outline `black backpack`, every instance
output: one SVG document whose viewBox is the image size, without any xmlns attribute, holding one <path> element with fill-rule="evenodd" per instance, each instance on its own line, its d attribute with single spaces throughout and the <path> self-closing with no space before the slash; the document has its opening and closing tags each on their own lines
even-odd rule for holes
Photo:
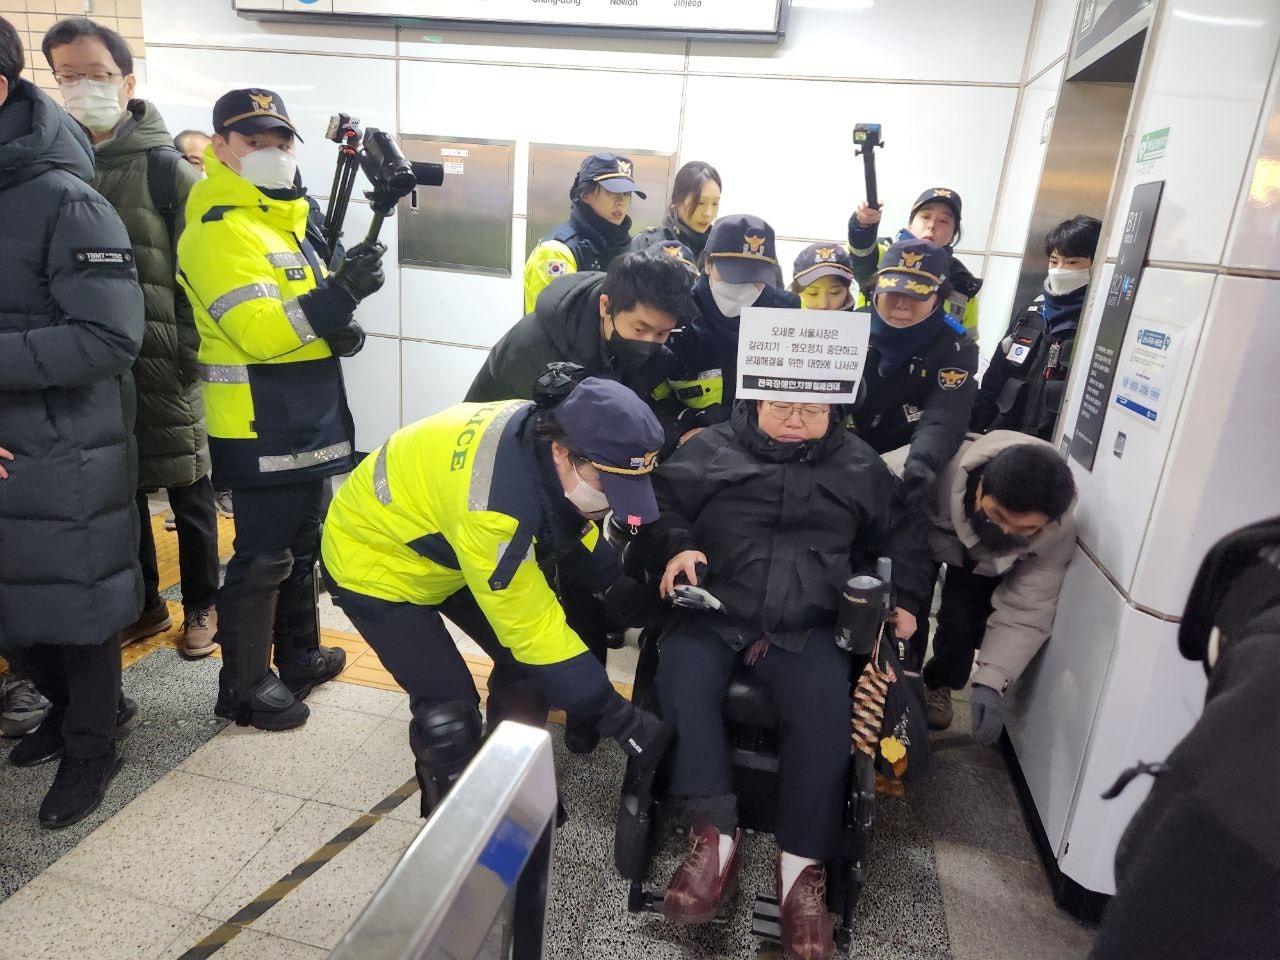
<svg viewBox="0 0 1280 960">
<path fill-rule="evenodd" d="M 178 164 L 187 163 L 185 157 L 171 146 L 161 146 L 148 149 L 147 187 L 153 204 L 164 221 L 171 244 L 176 244 L 179 207 L 174 202 Z"/>
</svg>

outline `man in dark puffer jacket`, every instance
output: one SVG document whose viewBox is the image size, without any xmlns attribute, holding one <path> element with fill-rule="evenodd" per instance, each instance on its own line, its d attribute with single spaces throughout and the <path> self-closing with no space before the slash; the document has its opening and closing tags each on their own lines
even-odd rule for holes
<svg viewBox="0 0 1280 960">
<path fill-rule="evenodd" d="M 137 521 L 132 497 L 136 484 L 130 369 L 143 337 L 143 304 L 127 233 L 112 207 L 88 185 L 93 175 L 92 150 L 82 130 L 36 86 L 18 77 L 23 64 L 22 45 L 12 25 L 0 18 L 0 277 L 0 547 L 0 650 L 54 705 L 49 718 L 13 750 L 11 762 L 22 767 L 61 758 L 59 770 L 39 812 L 41 824 L 52 829 L 72 824 L 95 810 L 120 763 L 112 737 L 133 706 L 121 698 L 119 631 L 135 620 L 141 608 Z"/>
<path fill-rule="evenodd" d="M 173 626 L 166 603 L 160 597 L 156 552 L 146 491 L 166 487 L 176 526 L 185 620 L 180 650 L 188 658 L 212 654 L 216 619 L 212 608 L 218 587 L 217 520 L 197 363 L 199 341 L 189 303 L 176 281 L 176 248 L 188 192 L 200 176 L 171 145 L 171 137 L 154 105 L 132 97 L 136 82 L 131 52 L 123 38 L 108 28 L 82 17 L 56 23 L 43 38 L 43 52 L 56 76 L 69 113 L 89 130 L 97 163 L 93 186 L 115 207 L 128 232 L 144 297 L 146 324 L 142 347 L 133 370 L 138 396 L 139 489 L 136 495 L 141 534 L 140 560 L 145 590 L 143 615 L 121 637 L 125 644 L 163 632 Z M 95 74 L 114 78 L 95 83 Z"/>
</svg>

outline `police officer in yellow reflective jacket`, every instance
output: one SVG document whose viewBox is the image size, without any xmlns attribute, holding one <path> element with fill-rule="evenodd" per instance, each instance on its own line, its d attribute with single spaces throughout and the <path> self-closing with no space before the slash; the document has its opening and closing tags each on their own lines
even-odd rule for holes
<svg viewBox="0 0 1280 960">
<path fill-rule="evenodd" d="M 357 348 L 363 339 L 352 319 L 357 303 L 382 286 L 381 247 L 354 247 L 331 275 L 305 237 L 308 203 L 297 172 L 294 128 L 279 96 L 269 90 L 247 89 L 228 92 L 214 105 L 214 138 L 205 156 L 206 179 L 191 188 L 178 252 L 180 281 L 192 305 L 201 339 L 199 355 L 215 484 L 232 489 L 235 501 L 235 550 L 218 597 L 218 640 L 224 652 L 216 714 L 264 729 L 287 729 L 304 723 L 309 712 L 301 700 L 317 685 L 340 673 L 345 660 L 342 650 L 320 647 L 314 576 L 326 479 L 353 466 L 353 429 L 337 355 Z M 270 669 L 273 638 L 279 678 Z"/>
<path fill-rule="evenodd" d="M 556 278 L 578 271 L 606 272 L 613 260 L 630 248 L 632 220 L 628 214 L 633 194 L 647 200 L 633 178 L 633 164 L 629 158 L 609 153 L 597 153 L 584 159 L 570 189 L 571 208 L 569 219 L 558 226 L 539 242 L 527 259 L 524 270 L 524 309 L 526 314 L 533 312 L 540 292 Z"/>
<path fill-rule="evenodd" d="M 331 594 L 411 698 L 410 741 L 423 791 L 424 816 L 458 776 L 480 743 L 481 727 L 477 692 L 467 668 L 440 616 L 444 614 L 477 641 L 494 660 L 491 686 L 531 681 L 554 706 L 612 738 L 644 767 L 658 762 L 673 729 L 618 695 L 603 668 L 573 631 L 541 565 L 573 569 L 572 583 L 600 595 L 619 579 L 619 559 L 591 521 L 602 519 L 610 509 L 634 528 L 657 520 L 657 505 L 649 480 L 664 435 L 654 415 L 631 390 L 613 381 L 587 377 L 556 405 L 516 400 L 461 404 L 404 428 L 362 462 L 336 494 L 325 524 L 322 555 Z M 488 720 L 491 730 L 500 718 L 491 695 Z"/>
</svg>

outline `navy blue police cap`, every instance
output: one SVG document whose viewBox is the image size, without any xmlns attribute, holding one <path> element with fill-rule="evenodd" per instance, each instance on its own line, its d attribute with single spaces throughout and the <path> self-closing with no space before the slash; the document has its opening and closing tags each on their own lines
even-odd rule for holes
<svg viewBox="0 0 1280 960">
<path fill-rule="evenodd" d="M 716 267 L 723 280 L 729 283 L 775 283 L 777 260 L 774 229 L 761 218 L 750 215 L 730 215 L 718 219 L 712 227 L 703 253 Z"/>
<path fill-rule="evenodd" d="M 564 432 L 571 452 L 592 464 L 599 472 L 604 492 L 615 516 L 632 526 L 655 522 L 659 514 L 650 478 L 665 438 L 661 425 L 649 407 L 630 389 L 615 381 L 589 377 L 576 386 L 554 410 L 551 416 Z"/>
<path fill-rule="evenodd" d="M 835 242 L 820 242 L 811 244 L 803 249 L 794 262 L 793 281 L 800 287 L 805 287 L 824 276 L 834 276 L 851 284 L 855 278 L 850 257 L 843 244 Z"/>
<path fill-rule="evenodd" d="M 697 255 L 686 245 L 676 240 L 667 240 L 656 243 L 651 249 L 656 250 L 661 254 L 676 260 L 683 266 L 696 278 L 699 273 L 697 262 Z"/>
<path fill-rule="evenodd" d="M 875 294 L 899 293 L 916 300 L 925 300 L 939 291 L 946 279 L 952 256 L 949 251 L 927 240 L 912 239 L 893 244 L 886 252 L 875 275 L 876 279 Z"/>
<path fill-rule="evenodd" d="M 634 165 L 630 158 L 607 152 L 591 154 L 582 161 L 574 184 L 579 190 L 594 183 L 613 193 L 633 193 L 643 199 L 647 199 L 647 195 L 639 189 L 633 177 Z"/>
<path fill-rule="evenodd" d="M 935 202 L 941 203 L 949 207 L 953 214 L 958 228 L 962 218 L 962 202 L 959 193 L 948 187 L 933 187 L 923 192 L 916 200 L 911 209 L 909 220 L 914 218 L 921 208 L 928 203 Z"/>
<path fill-rule="evenodd" d="M 302 139 L 292 122 L 283 101 L 277 93 L 263 88 L 234 89 L 221 96 L 216 102 L 213 109 L 213 128 L 215 133 L 224 136 L 230 131 L 248 135 L 274 129 L 286 129 L 301 141 Z"/>
</svg>

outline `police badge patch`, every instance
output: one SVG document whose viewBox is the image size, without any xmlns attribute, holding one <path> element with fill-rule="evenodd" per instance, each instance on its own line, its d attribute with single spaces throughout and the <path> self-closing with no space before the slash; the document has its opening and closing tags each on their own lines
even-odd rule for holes
<svg viewBox="0 0 1280 960">
<path fill-rule="evenodd" d="M 969 376 L 969 371 L 959 368 L 949 367 L 940 369 L 938 373 L 938 383 L 941 389 L 948 391 L 958 390 L 967 380 Z"/>
</svg>

